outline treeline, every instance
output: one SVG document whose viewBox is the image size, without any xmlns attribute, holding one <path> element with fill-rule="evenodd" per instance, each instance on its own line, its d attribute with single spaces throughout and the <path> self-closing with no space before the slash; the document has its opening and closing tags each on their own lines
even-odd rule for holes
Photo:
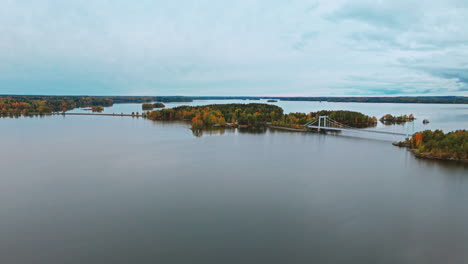
<svg viewBox="0 0 468 264">
<path fill-rule="evenodd" d="M 193 97 L 188 97 L 194 100 L 231 100 L 235 99 L 242 100 L 254 100 L 267 99 L 287 101 L 313 101 L 336 102 L 347 102 L 370 103 L 415 103 L 428 104 L 432 103 L 441 104 L 468 104 L 468 97 L 458 96 L 426 96 L 404 97 L 406 96 L 398 97 L 273 97 L 269 96 L 265 97 L 239 96 L 197 96 Z"/>
<path fill-rule="evenodd" d="M 115 103 L 138 103 L 159 102 L 163 103 L 182 102 L 191 102 L 193 101 L 193 97 L 181 96 L 140 96 L 142 97 L 136 96 L 128 96 L 124 97 L 120 96 L 110 96 L 106 98 L 112 99 Z"/>
<path fill-rule="evenodd" d="M 430 103 L 445 104 L 468 104 L 468 97 L 458 96 L 424 96 L 404 97 L 406 96 L 398 97 L 283 97 L 273 96 L 275 97 L 267 96 L 258 97 L 254 96 L 193 96 L 191 97 L 184 97 L 194 100 L 255 100 L 266 99 L 288 101 L 313 101 L 336 102 L 348 102 L 371 103 L 421 103 L 426 104 Z"/>
<path fill-rule="evenodd" d="M 280 99 L 284 101 L 315 101 L 338 102 L 347 102 L 370 103 L 408 103 L 429 104 L 433 103 L 438 104 L 468 104 L 468 97 L 458 96 L 430 96 L 426 97 L 268 97 L 268 99 Z"/>
<path fill-rule="evenodd" d="M 191 102 L 194 100 L 193 97 L 179 96 L 155 96 L 157 97 L 153 97 L 153 101 L 155 101 L 164 103 L 179 102 Z"/>
<path fill-rule="evenodd" d="M 421 132 L 415 133 L 409 141 L 409 147 L 414 150 L 416 155 L 420 157 L 450 160 L 456 160 L 468 162 L 468 131 L 464 130 L 458 130 L 453 132 L 445 133 L 440 130 L 430 131 L 432 130 L 426 130 Z"/>
<path fill-rule="evenodd" d="M 276 96 L 274 97 L 268 96 L 264 97 L 248 96 L 92 96 L 94 98 L 100 98 L 110 100 L 114 103 L 139 103 L 160 102 L 164 103 L 177 102 L 191 102 L 195 100 L 257 100 L 264 99 L 288 101 L 313 101 L 336 102 L 348 102 L 371 103 L 431 103 L 444 104 L 468 104 L 468 97 L 460 96 L 444 96 L 400 97 L 280 97 Z M 82 98 L 91 97 L 91 96 L 47 96 L 25 95 L 0 95 L 0 98 L 25 99 L 30 100 L 64 100 L 76 98 Z"/>
<path fill-rule="evenodd" d="M 212 104 L 214 105 L 200 106 L 182 106 L 169 109 L 165 109 L 154 111 L 147 113 L 147 117 L 152 120 L 164 120 L 168 121 L 173 120 L 191 120 L 193 129 L 198 129 L 216 126 L 224 126 L 228 125 L 233 126 L 240 126 L 259 127 L 264 126 L 268 123 L 277 120 L 283 116 L 283 109 L 277 106 L 266 104 Z"/>
<path fill-rule="evenodd" d="M 107 98 L 99 97 L 44 97 L 36 96 L 32 97 L 18 96 L 4 96 L 0 98 L 0 115 L 4 116 L 11 115 L 45 114 L 55 112 L 62 112 L 80 107 L 94 107 L 94 109 L 99 109 L 105 106 L 112 106 L 113 101 Z"/>
<path fill-rule="evenodd" d="M 191 98 L 180 96 L 152 97 L 124 96 L 38 96 L 8 95 L 0 96 L 0 115 L 4 116 L 11 115 L 45 114 L 56 112 L 63 112 L 77 108 L 90 107 L 96 112 L 101 112 L 103 107 L 107 107 L 111 106 L 115 103 L 140 103 L 157 101 L 158 102 L 192 102 Z M 151 104 L 155 108 L 164 107 L 164 103 Z M 151 108 L 145 109 L 150 111 Z"/>
<path fill-rule="evenodd" d="M 380 121 L 384 124 L 399 124 L 407 122 L 410 122 L 415 120 L 415 118 L 413 114 L 406 115 L 394 116 L 390 114 L 386 114 L 380 118 Z"/>
</svg>

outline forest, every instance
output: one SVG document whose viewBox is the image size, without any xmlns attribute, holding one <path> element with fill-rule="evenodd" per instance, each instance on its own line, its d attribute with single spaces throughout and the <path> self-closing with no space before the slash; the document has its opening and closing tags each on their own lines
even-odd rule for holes
<svg viewBox="0 0 468 264">
<path fill-rule="evenodd" d="M 81 107 L 90 107 L 97 112 L 102 111 L 102 107 L 107 106 L 112 106 L 113 102 L 111 99 L 100 97 L 63 97 L 33 96 L 29 97 L 25 96 L 0 96 L 0 115 L 4 116 L 9 115 L 18 115 L 41 114 L 46 114 L 54 112 L 62 112 Z"/>
<path fill-rule="evenodd" d="M 468 97 L 458 96 L 420 96 L 422 97 L 417 96 L 415 97 L 279 97 L 271 98 L 274 99 L 280 99 L 284 101 L 315 101 L 338 102 L 347 102 L 370 103 L 409 103 L 428 104 L 432 103 L 437 104 L 468 104 Z"/>
<path fill-rule="evenodd" d="M 170 109 L 165 109 L 154 111 L 147 113 L 147 118 L 154 120 L 164 120 L 168 121 L 175 120 L 191 120 L 193 129 L 199 129 L 220 126 L 234 126 L 257 127 L 265 126 L 268 123 L 279 119 L 283 114 L 283 109 L 275 105 L 263 104 L 212 104 L 214 105 L 198 106 L 181 106 Z"/>
<path fill-rule="evenodd" d="M 231 100 L 235 99 L 242 100 L 255 100 L 266 99 L 286 101 L 312 101 L 335 102 L 347 102 L 370 103 L 409 103 L 426 104 L 430 103 L 439 104 L 468 104 L 468 97 L 460 96 L 416 96 L 408 97 L 404 96 L 394 97 L 293 97 L 263 96 L 259 97 L 245 96 L 196 96 L 192 97 L 188 97 L 194 100 Z"/>
<path fill-rule="evenodd" d="M 449 160 L 463 161 L 468 162 L 468 130 L 461 130 L 445 133 L 440 130 L 430 131 L 432 130 L 426 130 L 414 134 L 408 142 L 406 142 L 407 146 L 414 151 L 415 155 L 419 157 Z"/>
<path fill-rule="evenodd" d="M 87 107 L 98 106 L 107 107 L 111 106 L 115 103 L 144 103 L 159 102 L 163 103 L 176 102 L 191 102 L 194 100 L 230 100 L 234 99 L 245 100 L 258 100 L 263 99 L 289 101 L 316 101 L 339 102 L 383 103 L 428 103 L 451 104 L 468 104 L 468 97 L 456 96 L 407 97 L 263 97 L 241 96 L 56 96 L 34 95 L 0 95 L 0 115 L 12 115 L 45 114 L 55 112 L 61 112 L 70 110 L 80 107 Z M 290 120 L 283 120 L 282 123 L 291 124 L 294 114 Z M 302 115 L 299 119 L 303 119 Z M 145 109 L 150 111 L 150 108 Z"/>
</svg>

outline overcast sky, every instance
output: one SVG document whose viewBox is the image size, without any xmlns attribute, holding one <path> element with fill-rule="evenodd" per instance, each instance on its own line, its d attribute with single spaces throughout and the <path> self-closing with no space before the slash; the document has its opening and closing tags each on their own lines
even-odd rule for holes
<svg viewBox="0 0 468 264">
<path fill-rule="evenodd" d="M 0 0 L 0 94 L 122 95 L 296 95 L 300 96 L 379 95 L 468 95 L 468 0 L 393 0 L 389 1 L 333 0 L 316 1 L 312 0 L 238 0 L 232 1 L 196 0 L 79 0 L 72 1 L 54 0 Z"/>
</svg>

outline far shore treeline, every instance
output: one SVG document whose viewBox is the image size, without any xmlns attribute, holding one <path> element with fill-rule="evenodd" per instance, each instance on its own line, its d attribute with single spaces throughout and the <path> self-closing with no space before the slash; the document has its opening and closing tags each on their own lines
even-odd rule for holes
<svg viewBox="0 0 468 264">
<path fill-rule="evenodd" d="M 102 111 L 102 107 L 107 107 L 111 106 L 115 103 L 141 103 L 158 101 L 159 102 L 191 102 L 191 99 L 179 96 L 157 97 L 132 97 L 120 96 L 116 97 L 110 96 L 35 96 L 10 95 L 0 96 L 0 115 L 4 116 L 9 115 L 47 114 L 57 112 L 64 112 L 77 108 L 90 107 L 94 112 L 98 112 Z M 161 103 L 152 104 L 156 108 L 163 107 L 165 106 Z"/>
<path fill-rule="evenodd" d="M 84 107 L 101 106 L 106 107 L 111 106 L 115 103 L 147 103 L 158 102 L 162 103 L 181 102 L 191 102 L 194 100 L 258 100 L 263 99 L 273 101 L 277 100 L 286 101 L 302 101 L 335 102 L 381 103 L 420 103 L 425 104 L 429 103 L 446 104 L 468 104 L 468 97 L 458 96 L 438 96 L 416 97 L 277 97 L 265 96 L 261 97 L 243 96 L 57 96 L 35 95 L 0 95 L 0 113 L 12 113 L 21 114 L 29 112 L 42 113 L 47 113 L 71 110 L 78 107 Z"/>
<path fill-rule="evenodd" d="M 150 103 L 157 102 L 161 103 L 180 102 L 191 102 L 195 100 L 261 100 L 259 99 L 290 101 L 315 101 L 338 102 L 386 103 L 427 103 L 450 104 L 468 104 L 468 97 L 454 96 L 409 97 L 263 97 L 241 96 L 57 96 L 35 95 L 0 95 L 0 115 L 15 115 L 44 114 L 69 111 L 77 108 L 98 106 L 103 107 L 107 107 L 111 106 L 115 103 Z M 151 110 L 147 105 L 147 110 Z M 163 106 L 154 106 L 157 108 Z"/>
<path fill-rule="evenodd" d="M 9 96 L 5 97 L 0 97 L 0 115 L 17 115 L 40 114 L 46 114 L 56 112 L 63 112 L 77 108 L 85 107 L 89 107 L 94 111 L 98 112 L 102 111 L 102 107 L 112 106 L 113 102 L 111 99 L 102 97 L 46 97 Z"/>
</svg>

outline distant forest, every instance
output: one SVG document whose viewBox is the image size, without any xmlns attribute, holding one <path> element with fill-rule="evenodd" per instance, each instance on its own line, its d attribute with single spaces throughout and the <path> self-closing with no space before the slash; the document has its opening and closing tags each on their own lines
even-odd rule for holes
<svg viewBox="0 0 468 264">
<path fill-rule="evenodd" d="M 110 101 L 113 103 L 137 103 L 160 102 L 164 103 L 177 102 L 191 102 L 194 100 L 257 100 L 264 99 L 271 100 L 294 101 L 312 101 L 335 102 L 350 102 L 373 103 L 420 103 L 425 104 L 429 103 L 446 104 L 468 104 L 468 97 L 458 96 L 439 96 L 391 97 L 275 97 L 263 96 L 259 97 L 251 96 L 52 96 L 30 95 L 0 95 L 0 99 L 25 100 L 76 100 L 86 98 L 92 98 Z"/>
<path fill-rule="evenodd" d="M 91 107 L 95 106 L 106 107 L 111 106 L 115 103 L 141 103 L 158 102 L 162 103 L 179 102 L 191 102 L 194 100 L 227 100 L 231 99 L 244 100 L 259 100 L 261 99 L 291 101 L 315 101 L 338 102 L 386 103 L 427 103 L 450 104 L 468 104 L 468 97 L 443 96 L 431 97 L 260 97 L 238 96 L 233 97 L 227 96 L 199 96 L 195 97 L 181 96 L 51 96 L 29 95 L 0 95 L 0 115 L 15 114 L 27 114 L 34 113 L 39 114 L 55 112 L 62 112 L 74 109 L 80 107 Z"/>
<path fill-rule="evenodd" d="M 336 102 L 349 102 L 372 103 L 426 103 L 449 104 L 468 104 L 468 97 L 458 96 L 433 96 L 399 97 L 260 97 L 238 96 L 228 97 L 230 96 L 200 96 L 198 97 L 189 97 L 195 100 L 218 100 L 229 99 L 252 100 L 268 99 L 286 101 L 313 101 Z"/>
<path fill-rule="evenodd" d="M 91 107 L 95 112 L 100 112 L 104 109 L 102 108 L 111 106 L 115 103 L 145 103 L 157 101 L 158 102 L 191 102 L 192 99 L 185 97 L 178 96 L 156 97 L 121 96 L 42 96 L 4 95 L 0 95 L 0 116 L 13 115 L 48 114 L 50 113 L 63 112 L 75 109 L 76 108 Z M 163 103 L 151 104 L 155 107 L 164 107 Z"/>
</svg>

